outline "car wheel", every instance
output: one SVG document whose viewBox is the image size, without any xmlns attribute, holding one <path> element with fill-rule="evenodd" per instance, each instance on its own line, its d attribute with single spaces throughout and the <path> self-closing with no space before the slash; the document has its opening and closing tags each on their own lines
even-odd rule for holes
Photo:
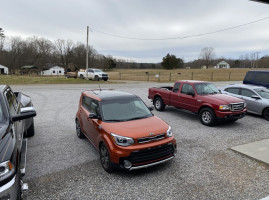
<svg viewBox="0 0 269 200">
<path fill-rule="evenodd" d="M 80 75 L 80 78 L 83 79 L 84 79 L 84 77 L 81 73 Z"/>
<path fill-rule="evenodd" d="M 25 135 L 23 136 L 27 137 L 31 137 L 35 135 L 34 118 L 33 120 L 32 118 L 32 124 L 31 125 L 25 133 Z"/>
<path fill-rule="evenodd" d="M 78 137 L 82 139 L 85 138 L 85 135 L 82 133 L 79 122 L 76 118 L 76 132 Z"/>
<path fill-rule="evenodd" d="M 109 79 L 104 79 L 104 81 L 107 81 Z"/>
<path fill-rule="evenodd" d="M 95 76 L 94 79 L 95 81 L 99 81 L 99 77 L 97 76 Z"/>
<path fill-rule="evenodd" d="M 263 116 L 265 119 L 269 121 L 269 108 L 265 108 L 263 112 Z"/>
<path fill-rule="evenodd" d="M 213 126 L 216 122 L 216 117 L 214 111 L 210 108 L 204 108 L 200 111 L 199 116 L 200 120 L 203 125 L 209 126 Z"/>
<path fill-rule="evenodd" d="M 163 111 L 165 107 L 165 103 L 164 105 L 163 101 L 161 97 L 156 97 L 154 100 L 154 105 L 155 109 L 159 111 Z"/>
<path fill-rule="evenodd" d="M 108 172 L 113 172 L 114 170 L 114 168 L 112 164 L 110 159 L 110 155 L 108 150 L 105 144 L 103 142 L 100 146 L 100 158 L 101 164 L 104 170 Z"/>
</svg>

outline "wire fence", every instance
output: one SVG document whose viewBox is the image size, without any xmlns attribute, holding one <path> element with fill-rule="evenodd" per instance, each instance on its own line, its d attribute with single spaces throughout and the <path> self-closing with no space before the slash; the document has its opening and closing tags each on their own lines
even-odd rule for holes
<svg viewBox="0 0 269 200">
<path fill-rule="evenodd" d="M 125 80 L 144 81 L 148 81 L 167 82 L 172 82 L 178 80 L 192 80 L 213 81 L 239 81 L 244 79 L 246 72 L 238 71 L 240 72 L 224 71 L 211 71 L 211 72 L 200 70 L 201 71 L 181 72 L 128 72 L 115 72 L 111 74 L 110 75 L 110 79 L 113 80 Z"/>
</svg>

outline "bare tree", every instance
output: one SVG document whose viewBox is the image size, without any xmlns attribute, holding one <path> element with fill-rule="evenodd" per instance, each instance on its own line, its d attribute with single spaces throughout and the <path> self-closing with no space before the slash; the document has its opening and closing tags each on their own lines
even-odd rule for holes
<svg viewBox="0 0 269 200">
<path fill-rule="evenodd" d="M 15 73 L 15 69 L 21 67 L 18 61 L 19 61 L 18 59 L 22 51 L 22 47 L 23 43 L 22 39 L 19 37 L 11 37 L 10 40 L 9 44 L 10 54 L 10 65 L 12 73 Z"/>
<path fill-rule="evenodd" d="M 1 28 L 0 29 L 0 38 L 4 38 L 5 36 L 3 32 L 5 31 Z"/>
<path fill-rule="evenodd" d="M 55 41 L 56 53 L 58 54 L 64 68 L 65 68 L 66 71 L 68 67 L 68 63 L 69 65 L 71 60 L 72 54 L 72 49 L 74 44 L 71 39 L 66 41 L 62 39 L 59 39 Z"/>
<path fill-rule="evenodd" d="M 211 65 L 214 58 L 215 57 L 214 48 L 210 47 L 206 47 L 202 49 L 200 53 L 200 58 L 202 61 L 203 65 L 205 65 L 207 69 L 210 65 Z"/>
</svg>

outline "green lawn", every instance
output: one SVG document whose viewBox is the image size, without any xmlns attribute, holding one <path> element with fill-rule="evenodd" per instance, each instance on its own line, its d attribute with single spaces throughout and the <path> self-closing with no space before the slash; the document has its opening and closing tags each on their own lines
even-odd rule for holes
<svg viewBox="0 0 269 200">
<path fill-rule="evenodd" d="M 7 75 L 0 75 L 0 84 L 16 85 L 21 84 L 109 84 L 112 82 L 106 81 L 95 81 L 82 79 L 76 78 L 78 79 L 72 78 L 58 77 L 54 77 L 48 76 L 50 77 L 40 76 L 25 76 Z"/>
</svg>

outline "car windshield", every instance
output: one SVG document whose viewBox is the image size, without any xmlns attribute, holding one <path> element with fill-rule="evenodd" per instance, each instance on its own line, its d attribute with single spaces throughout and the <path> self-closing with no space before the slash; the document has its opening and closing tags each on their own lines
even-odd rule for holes
<svg viewBox="0 0 269 200">
<path fill-rule="evenodd" d="M 120 99 L 107 101 L 103 101 L 101 104 L 101 109 L 104 121 L 129 121 L 134 120 L 151 117 L 153 115 L 143 101 L 139 98 L 129 98 L 127 99 Z"/>
<path fill-rule="evenodd" d="M 98 72 L 103 72 L 103 71 L 99 69 L 96 69 L 93 71 Z"/>
<path fill-rule="evenodd" d="M 214 84 L 210 83 L 196 83 L 198 84 L 194 84 L 194 86 L 198 95 L 203 95 L 214 94 L 218 94 L 220 93 L 216 86 Z"/>
<path fill-rule="evenodd" d="M 256 88 L 258 89 L 254 89 L 262 98 L 269 99 L 269 90 L 265 88 Z"/>
</svg>

